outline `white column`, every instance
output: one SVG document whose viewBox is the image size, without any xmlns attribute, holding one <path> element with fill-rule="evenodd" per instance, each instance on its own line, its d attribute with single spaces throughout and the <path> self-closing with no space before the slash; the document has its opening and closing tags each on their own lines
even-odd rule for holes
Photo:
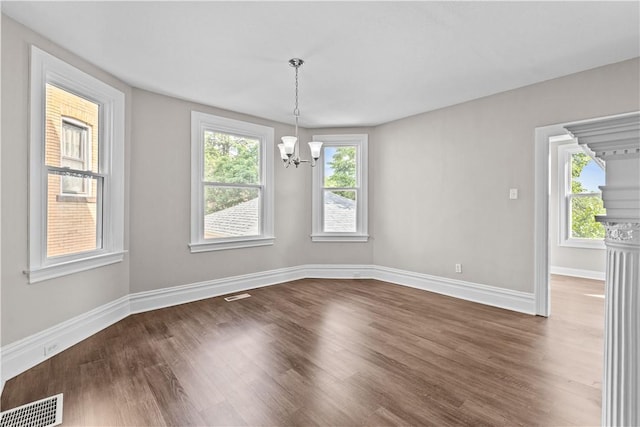
<svg viewBox="0 0 640 427">
<path fill-rule="evenodd" d="M 640 397 L 638 387 L 640 383 L 640 371 L 638 367 L 640 355 L 640 314 L 639 310 L 640 304 L 639 268 L 640 262 L 640 224 L 635 223 L 604 222 L 606 229 L 607 263 L 606 289 L 605 342 L 603 396 L 603 425 L 620 426 L 640 426 L 640 419 L 638 409 L 640 405 Z"/>
<path fill-rule="evenodd" d="M 640 114 L 635 114 L 566 127 L 578 140 L 606 162 L 606 185 L 601 187 L 607 215 L 597 218 L 606 228 L 605 242 L 607 249 L 605 311 L 604 374 L 603 382 L 602 424 L 606 426 L 640 426 L 640 370 L 638 366 L 640 362 Z"/>
</svg>

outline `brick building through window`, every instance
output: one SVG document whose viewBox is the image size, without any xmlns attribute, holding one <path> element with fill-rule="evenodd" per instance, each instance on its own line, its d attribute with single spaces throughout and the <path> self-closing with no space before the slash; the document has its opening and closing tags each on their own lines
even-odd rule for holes
<svg viewBox="0 0 640 427">
<path fill-rule="evenodd" d="M 99 204 L 96 197 L 99 190 L 98 180 L 93 177 L 84 176 L 77 171 L 98 172 L 99 140 L 99 105 L 48 83 L 46 89 L 46 143 L 45 147 L 46 165 L 68 169 L 68 174 L 52 171 L 48 173 L 46 234 L 47 246 L 47 258 L 78 253 L 94 250 L 100 247 L 99 237 L 100 215 Z"/>
</svg>

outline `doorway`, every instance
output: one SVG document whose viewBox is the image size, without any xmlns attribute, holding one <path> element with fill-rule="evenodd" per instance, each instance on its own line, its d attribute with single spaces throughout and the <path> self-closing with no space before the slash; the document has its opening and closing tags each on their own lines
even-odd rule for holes
<svg viewBox="0 0 640 427">
<path fill-rule="evenodd" d="M 534 208 L 534 287 L 536 315 L 547 317 L 551 314 L 550 291 L 550 276 L 551 272 L 550 257 L 550 239 L 549 235 L 550 223 L 549 216 L 551 189 L 551 179 L 550 154 L 555 144 L 565 143 L 569 143 L 572 139 L 565 127 L 571 125 L 582 124 L 627 116 L 631 114 L 618 115 L 558 124 L 535 128 L 535 161 Z"/>
</svg>

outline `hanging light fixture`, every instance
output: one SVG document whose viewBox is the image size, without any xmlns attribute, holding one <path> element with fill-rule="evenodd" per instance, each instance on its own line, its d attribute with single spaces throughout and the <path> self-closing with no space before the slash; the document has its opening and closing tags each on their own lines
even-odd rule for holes
<svg viewBox="0 0 640 427">
<path fill-rule="evenodd" d="M 298 104 L 298 76 L 299 68 L 305 62 L 301 59 L 297 58 L 289 59 L 289 65 L 295 68 L 295 106 L 294 110 L 295 122 L 295 136 L 284 136 L 281 138 L 282 142 L 278 146 L 282 160 L 286 168 L 293 164 L 297 168 L 302 163 L 309 163 L 311 167 L 314 167 L 320 155 L 321 148 L 323 143 L 318 141 L 307 142 L 310 148 L 312 160 L 307 160 L 301 159 L 299 155 L 298 134 L 298 124 L 300 112 Z"/>
</svg>

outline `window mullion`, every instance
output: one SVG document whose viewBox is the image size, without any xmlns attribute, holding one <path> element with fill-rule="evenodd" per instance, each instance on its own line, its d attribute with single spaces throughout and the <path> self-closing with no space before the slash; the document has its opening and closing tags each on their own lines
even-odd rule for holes
<svg viewBox="0 0 640 427">
<path fill-rule="evenodd" d="M 234 188 L 256 188 L 260 189 L 264 186 L 260 184 L 253 184 L 231 183 L 226 183 L 211 181 L 204 181 L 201 183 L 205 186 L 227 187 Z"/>
<path fill-rule="evenodd" d="M 591 193 L 570 193 L 569 196 L 574 197 L 580 198 L 583 197 L 587 198 L 588 197 L 601 197 L 601 193 L 597 192 L 593 192 Z"/>
<path fill-rule="evenodd" d="M 63 176 L 66 175 L 78 175 L 83 178 L 90 178 L 103 179 L 107 177 L 107 174 L 101 173 L 97 173 L 89 171 L 69 168 L 70 167 L 59 167 L 48 165 L 46 165 L 47 172 L 52 173 Z"/>
</svg>

